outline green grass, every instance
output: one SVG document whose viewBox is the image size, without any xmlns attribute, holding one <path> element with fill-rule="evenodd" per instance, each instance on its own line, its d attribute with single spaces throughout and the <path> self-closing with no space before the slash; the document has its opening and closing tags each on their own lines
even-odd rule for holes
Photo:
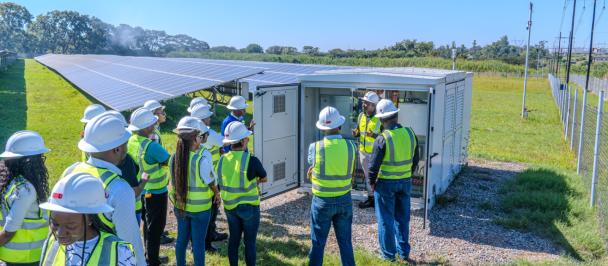
<svg viewBox="0 0 608 266">
<path fill-rule="evenodd" d="M 599 234 L 599 226 L 595 211 L 588 207 L 589 189 L 583 179 L 574 172 L 575 166 L 574 154 L 564 140 L 563 131 L 558 112 L 546 79 L 530 79 L 528 83 L 527 98 L 527 106 L 530 111 L 528 120 L 520 118 L 523 84 L 523 79 L 492 77 L 475 77 L 473 84 L 474 89 L 469 152 L 472 157 L 495 160 L 519 162 L 528 164 L 532 167 L 517 175 L 515 179 L 505 183 L 501 189 L 499 209 L 505 213 L 494 221 L 508 228 L 534 232 L 550 239 L 562 247 L 567 253 L 562 260 L 547 263 L 569 264 L 574 263 L 583 263 L 593 265 L 607 259 L 605 247 Z M 536 264 L 523 261 L 516 261 L 515 264 Z M 598 97 L 590 96 L 590 101 Z M 482 209 L 490 206 L 483 205 Z"/>
</svg>

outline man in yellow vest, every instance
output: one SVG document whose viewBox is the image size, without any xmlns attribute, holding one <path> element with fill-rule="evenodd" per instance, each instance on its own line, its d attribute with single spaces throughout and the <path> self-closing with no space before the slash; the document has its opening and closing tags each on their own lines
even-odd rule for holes
<svg viewBox="0 0 608 266">
<path fill-rule="evenodd" d="M 352 243 L 352 219 L 353 215 L 352 208 L 351 189 L 352 177 L 355 166 L 356 148 L 354 142 L 342 138 L 340 134 L 341 126 L 345 123 L 345 118 L 341 116 L 335 107 L 326 107 L 320 112 L 316 127 L 324 133 L 323 139 L 309 145 L 308 161 L 311 166 L 308 171 L 311 180 L 313 197 L 311 207 L 311 235 L 312 245 L 309 255 L 309 265 L 319 266 L 323 264 L 324 249 L 330 228 L 333 223 L 335 233 L 339 248 L 342 265 L 355 265 Z"/>
<path fill-rule="evenodd" d="M 158 118 L 149 109 L 143 108 L 138 108 L 131 115 L 129 129 L 133 134 L 129 139 L 127 147 L 128 154 L 138 162 L 140 172 L 137 177 L 140 178 L 144 172 L 148 175 L 148 180 L 144 188 L 143 205 L 144 238 L 146 249 L 146 260 L 149 265 L 159 265 L 166 262 L 167 259 L 159 257 L 161 236 L 164 231 L 168 204 L 168 177 L 167 173 L 170 154 L 158 143 L 148 138 L 152 134 L 155 129 Z"/>
<path fill-rule="evenodd" d="M 87 173 L 101 180 L 108 197 L 107 201 L 114 211 L 100 214 L 99 217 L 104 226 L 114 230 L 118 237 L 132 244 L 136 255 L 137 265 L 146 265 L 144 251 L 139 228 L 135 214 L 135 199 L 134 191 L 128 183 L 120 177 L 123 172 L 116 166 L 124 160 L 127 154 L 127 142 L 131 134 L 124 126 L 124 122 L 114 116 L 104 115 L 98 115 L 86 124 L 83 137 L 77 145 L 80 150 L 88 153 L 89 157 L 86 162 L 78 162 L 67 168 L 61 176 L 66 176 L 73 173 Z"/>
<path fill-rule="evenodd" d="M 372 152 L 374 140 L 380 132 L 381 124 L 378 118 L 375 117 L 375 111 L 379 98 L 375 92 L 369 91 L 361 98 L 362 102 L 363 112 L 360 113 L 358 117 L 358 124 L 357 128 L 353 129 L 353 137 L 359 137 L 359 158 L 364 174 L 364 178 L 366 182 L 366 189 L 368 193 L 368 197 L 366 201 L 359 203 L 359 208 L 365 208 L 374 207 L 374 202 L 373 191 L 369 182 L 368 170 L 369 160 Z"/>
<path fill-rule="evenodd" d="M 191 115 L 201 120 L 203 124 L 209 128 L 207 141 L 203 144 L 204 148 L 210 152 L 212 156 L 212 161 L 214 166 L 216 165 L 223 151 L 222 146 L 223 148 L 222 136 L 211 128 L 211 118 L 213 114 L 210 109 L 209 105 L 206 104 L 206 100 L 196 100 L 200 98 L 196 98 L 192 100 L 191 105 L 188 109 Z M 212 244 L 212 242 L 225 240 L 229 236 L 225 233 L 221 233 L 217 231 L 216 221 L 219 210 L 219 204 L 213 202 L 212 206 L 211 219 L 209 223 L 206 240 L 206 251 L 211 252 L 216 252 L 217 250 Z M 195 102 L 199 102 L 192 105 Z"/>
<path fill-rule="evenodd" d="M 107 204 L 106 194 L 102 182 L 97 178 L 87 173 L 72 173 L 60 179 L 55 185 L 47 202 L 40 204 L 40 208 L 50 211 L 52 233 L 45 242 L 40 265 L 48 266 L 55 265 L 85 265 L 132 266 L 136 265 L 135 256 L 132 245 L 116 236 L 113 232 L 106 231 L 100 224 L 97 214 L 113 211 L 112 207 Z"/>
<path fill-rule="evenodd" d="M 379 101 L 376 108 L 376 115 L 382 122 L 384 129 L 381 135 L 376 138 L 370 162 L 369 171 L 370 183 L 374 190 L 375 204 L 375 209 L 378 225 L 378 234 L 381 254 L 385 259 L 394 261 L 397 251 L 403 260 L 409 261 L 410 248 L 409 241 L 410 199 L 412 182 L 411 177 L 418 164 L 418 149 L 416 136 L 411 128 L 404 127 L 397 123 L 399 109 L 396 108 L 392 101 L 384 99 Z"/>
<path fill-rule="evenodd" d="M 230 265 L 238 265 L 238 252 L 242 235 L 245 248 L 245 261 L 247 266 L 254 266 L 256 262 L 256 239 L 260 221 L 260 201 L 258 183 L 266 182 L 266 172 L 261 163 L 256 157 L 250 155 L 246 150 L 249 138 L 252 133 L 242 122 L 235 121 L 227 125 L 224 134 L 224 144 L 232 146 L 230 151 L 222 155 L 216 167 L 220 192 L 224 207 L 229 229 L 228 256 Z"/>
</svg>

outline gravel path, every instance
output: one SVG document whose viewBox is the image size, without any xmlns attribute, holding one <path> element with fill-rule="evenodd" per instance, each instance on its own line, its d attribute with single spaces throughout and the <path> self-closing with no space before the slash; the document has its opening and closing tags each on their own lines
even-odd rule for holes
<svg viewBox="0 0 608 266">
<path fill-rule="evenodd" d="M 501 182 L 512 178 L 519 172 L 525 169 L 525 165 L 520 164 L 475 160 L 471 160 L 468 167 L 453 183 L 444 195 L 442 204 L 438 204 L 430 211 L 426 229 L 423 229 L 423 211 L 415 211 L 412 216 L 410 234 L 412 249 L 411 258 L 421 264 L 434 263 L 454 265 L 492 265 L 508 263 L 518 258 L 524 258 L 528 260 L 548 260 L 555 259 L 563 252 L 550 241 L 533 234 L 506 229 L 491 222 L 502 214 L 495 209 L 498 204 L 497 192 Z M 262 213 L 262 224 L 260 229 L 264 234 L 279 238 L 285 238 L 309 242 L 309 212 L 311 197 L 305 194 L 299 194 L 295 190 L 264 201 L 261 205 Z M 355 246 L 373 252 L 378 251 L 377 230 L 375 215 L 372 209 L 360 210 L 355 204 L 353 222 L 353 242 Z M 332 231 L 327 248 L 337 253 L 338 248 Z M 225 217 L 222 213 L 218 220 L 220 229 L 226 231 Z M 176 232 L 172 214 L 170 214 L 167 229 Z"/>
</svg>

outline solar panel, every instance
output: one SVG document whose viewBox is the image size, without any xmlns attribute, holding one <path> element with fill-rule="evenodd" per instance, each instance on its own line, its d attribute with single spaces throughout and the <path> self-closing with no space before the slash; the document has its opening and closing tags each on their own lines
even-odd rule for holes
<svg viewBox="0 0 608 266">
<path fill-rule="evenodd" d="M 147 100 L 165 100 L 177 97 L 184 94 L 208 88 L 255 75 L 267 69 L 256 66 L 239 66 L 210 62 L 191 62 L 187 60 L 174 60 L 170 58 L 139 57 L 106 55 L 66 55 L 48 54 L 35 58 L 41 63 L 55 70 L 65 78 L 100 102 L 113 109 L 120 111 L 132 109 L 141 106 Z"/>
</svg>

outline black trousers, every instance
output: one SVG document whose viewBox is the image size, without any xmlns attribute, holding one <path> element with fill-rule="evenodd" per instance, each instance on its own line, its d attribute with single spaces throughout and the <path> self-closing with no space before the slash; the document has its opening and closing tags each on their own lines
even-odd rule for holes
<svg viewBox="0 0 608 266">
<path fill-rule="evenodd" d="M 213 239 L 216 237 L 217 233 L 217 228 L 216 223 L 217 217 L 219 210 L 219 205 L 215 203 L 212 204 L 211 212 L 211 216 L 206 236 L 205 243 L 206 248 L 210 247 Z"/>
<path fill-rule="evenodd" d="M 144 231 L 144 242 L 147 263 L 151 266 L 161 265 L 159 258 L 160 244 L 160 238 L 165 229 L 167 214 L 168 195 L 166 192 L 161 194 L 148 194 L 148 196 L 143 195 L 142 219 Z"/>
</svg>

